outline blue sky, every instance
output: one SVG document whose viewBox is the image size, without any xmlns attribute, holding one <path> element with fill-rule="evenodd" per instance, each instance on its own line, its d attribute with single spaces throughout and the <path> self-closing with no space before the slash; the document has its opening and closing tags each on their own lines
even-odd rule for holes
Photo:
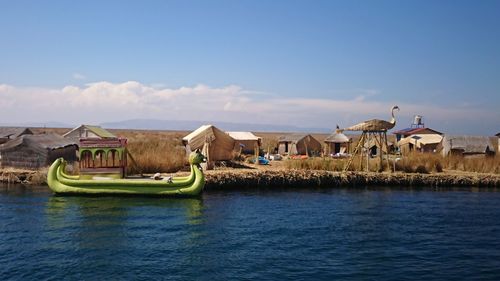
<svg viewBox="0 0 500 281">
<path fill-rule="evenodd" d="M 389 119 L 389 109 L 395 103 L 401 107 L 397 128 L 406 127 L 414 114 L 422 114 L 429 126 L 443 132 L 492 135 L 500 131 L 500 1 L 79 1 L 0 1 L 0 123 L 60 120 L 56 113 L 65 113 L 68 123 L 97 123 L 136 118 L 183 119 L 288 124 L 303 126 L 334 128 L 337 123 L 345 127 L 370 118 Z M 17 112 L 23 107 L 32 108 L 22 115 Z"/>
</svg>

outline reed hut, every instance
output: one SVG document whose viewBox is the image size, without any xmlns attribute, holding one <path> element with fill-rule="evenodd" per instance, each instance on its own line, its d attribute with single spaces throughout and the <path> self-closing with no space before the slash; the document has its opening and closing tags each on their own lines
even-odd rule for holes
<svg viewBox="0 0 500 281">
<path fill-rule="evenodd" d="M 500 132 L 495 135 L 497 138 L 498 146 L 497 153 L 500 153 Z"/>
<path fill-rule="evenodd" d="M 380 149 L 380 140 L 377 138 L 371 138 L 365 142 L 364 147 L 364 148 L 368 150 L 370 155 L 379 155 Z M 387 154 L 393 151 L 394 151 L 395 147 L 394 143 L 390 141 L 387 141 L 387 146 L 383 145 L 382 144 L 383 149 L 383 153 Z"/>
<path fill-rule="evenodd" d="M 2 144 L 21 136 L 27 134 L 32 135 L 33 133 L 29 128 L 13 127 L 0 127 L 0 144 Z"/>
<path fill-rule="evenodd" d="M 349 138 L 344 134 L 338 130 L 337 130 L 325 139 L 324 141 L 326 145 L 326 154 L 329 155 L 336 155 L 348 153 L 350 152 L 350 144 L 351 142 Z"/>
<path fill-rule="evenodd" d="M 203 154 L 207 157 L 208 168 L 212 167 L 214 161 L 220 161 L 231 160 L 233 157 L 233 151 L 235 144 L 235 140 L 223 131 L 212 125 L 203 125 L 183 138 L 182 141 L 183 145 L 186 146 L 187 150 L 193 151 L 197 149 L 201 150 Z"/>
<path fill-rule="evenodd" d="M 410 153 L 411 151 L 430 152 L 435 152 L 438 146 L 441 142 L 443 138 L 440 134 L 415 134 L 413 135 L 402 139 L 397 143 L 400 150 L 403 155 Z"/>
<path fill-rule="evenodd" d="M 34 135 L 26 134 L 4 144 L 0 145 L 0 160 L 1 166 L 5 166 L 27 168 L 37 168 L 50 165 L 57 158 L 62 157 L 67 161 L 72 162 L 76 160 L 76 154 L 77 144 L 73 141 L 62 137 L 56 134 L 48 134 Z"/>
<path fill-rule="evenodd" d="M 93 138 L 102 139 L 111 138 L 115 139 L 118 137 L 113 134 L 105 129 L 100 127 L 101 126 L 89 125 L 81 125 L 63 134 L 63 138 L 68 138 L 78 142 L 80 138 Z"/>
<path fill-rule="evenodd" d="M 495 147 L 492 142 L 490 138 L 485 136 L 461 136 L 445 135 L 442 140 L 438 147 L 438 151 L 440 149 L 443 156 L 453 155 L 468 156 L 476 156 L 485 155 L 487 156 L 494 155 L 495 151 Z"/>
<path fill-rule="evenodd" d="M 235 140 L 234 149 L 234 150 L 244 154 L 255 154 L 259 152 L 261 144 L 261 138 L 254 135 L 253 133 L 249 132 L 227 132 L 228 135 Z"/>
<path fill-rule="evenodd" d="M 312 156 L 321 154 L 322 147 L 321 143 L 309 134 L 290 134 L 284 135 L 279 137 L 278 142 L 278 153 L 282 155 L 305 155 Z"/>
</svg>

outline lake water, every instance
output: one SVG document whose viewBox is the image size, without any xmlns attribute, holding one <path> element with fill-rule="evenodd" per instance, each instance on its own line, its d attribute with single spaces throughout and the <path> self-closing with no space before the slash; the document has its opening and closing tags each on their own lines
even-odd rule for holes
<svg viewBox="0 0 500 281">
<path fill-rule="evenodd" d="M 46 188 L 38 187 L 28 189 L 0 186 L 0 280 L 98 280 L 105 277 L 111 280 L 421 280 L 500 280 L 500 192 L 470 190 L 418 190 L 370 189 L 295 190 L 240 192 L 205 192 L 201 199 L 122 198 L 100 197 L 55 197 Z"/>
</svg>

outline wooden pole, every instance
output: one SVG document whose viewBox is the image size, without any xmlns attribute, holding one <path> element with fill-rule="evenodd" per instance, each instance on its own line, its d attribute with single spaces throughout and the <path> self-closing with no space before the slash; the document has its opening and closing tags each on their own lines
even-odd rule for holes
<svg viewBox="0 0 500 281">
<path fill-rule="evenodd" d="M 365 149 L 366 155 L 366 165 L 365 169 L 368 173 L 369 169 L 369 165 L 370 149 L 370 132 L 368 132 L 368 138 L 366 142 L 367 144 L 366 151 Z"/>
<path fill-rule="evenodd" d="M 383 152 L 382 136 L 382 132 L 378 131 L 380 132 L 375 133 L 377 134 L 377 138 L 376 141 L 378 145 L 380 151 L 379 152 L 379 172 L 383 171 L 382 170 L 383 160 L 383 156 L 384 150 Z"/>
</svg>

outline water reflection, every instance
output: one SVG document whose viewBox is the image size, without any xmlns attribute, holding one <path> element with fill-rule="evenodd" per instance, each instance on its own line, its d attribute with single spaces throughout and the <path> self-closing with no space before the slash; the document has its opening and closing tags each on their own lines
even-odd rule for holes
<svg viewBox="0 0 500 281">
<path fill-rule="evenodd" d="M 203 200 L 196 198 L 165 198 L 99 197 L 66 197 L 52 196 L 48 199 L 45 211 L 46 217 L 46 232 L 50 237 L 52 248 L 64 248 L 73 250 L 75 254 L 71 263 L 88 268 L 103 268 L 111 266 L 115 268 L 120 268 L 135 262 L 133 255 L 150 255 L 152 259 L 173 255 L 181 247 L 193 247 L 193 244 L 200 244 L 199 224 L 203 223 L 202 215 L 203 211 Z"/>
<path fill-rule="evenodd" d="M 107 220 L 126 222 L 130 216 L 135 214 L 139 211 L 151 210 L 151 215 L 160 214 L 165 214 L 169 212 L 180 215 L 185 218 L 187 223 L 193 225 L 201 223 L 200 217 L 203 207 L 203 200 L 200 198 L 161 198 L 97 197 L 86 197 L 72 196 L 68 197 L 58 196 L 52 196 L 47 200 L 46 211 L 47 218 L 50 223 L 55 225 L 61 223 L 69 217 L 75 219 L 81 220 L 83 225 L 88 219 L 88 226 L 96 226 L 106 224 Z M 142 212 L 143 216 L 148 214 Z"/>
</svg>

